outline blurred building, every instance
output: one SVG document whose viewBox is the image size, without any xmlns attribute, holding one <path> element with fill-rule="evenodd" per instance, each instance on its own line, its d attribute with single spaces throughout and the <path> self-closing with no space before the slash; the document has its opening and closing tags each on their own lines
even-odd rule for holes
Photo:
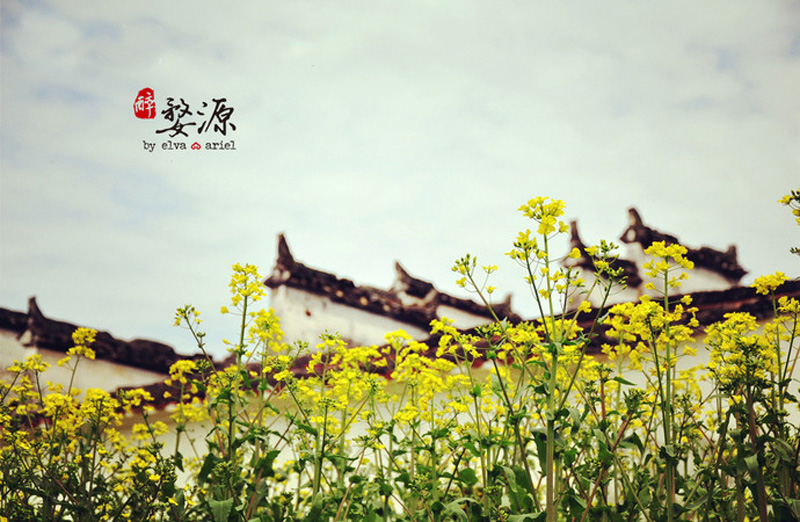
<svg viewBox="0 0 800 522">
<path fill-rule="evenodd" d="M 278 235 L 276 263 L 264 284 L 271 289 L 271 306 L 279 317 L 287 340 L 307 342 L 313 349 L 322 333 L 338 333 L 352 345 L 383 345 L 386 333 L 402 329 L 417 340 L 427 342 L 434 352 L 438 339 L 429 335 L 431 320 L 444 317 L 453 320 L 456 327 L 465 331 L 493 321 L 492 311 L 482 304 L 442 292 L 429 282 L 410 275 L 399 263 L 395 264 L 395 281 L 388 290 L 359 285 L 351 280 L 311 267 L 295 259 L 284 235 Z M 149 340 L 122 341 L 101 330 L 93 347 L 96 353 L 95 361 L 83 360 L 73 385 L 78 388 L 100 388 L 111 391 L 121 388 L 145 386 L 160 403 L 167 388 L 163 383 L 173 362 L 186 358 L 201 359 L 202 355 L 188 357 L 177 354 L 169 345 Z M 679 291 L 692 294 L 697 318 L 702 326 L 721 320 L 727 312 L 748 312 L 760 319 L 772 317 L 773 309 L 771 299 L 739 284 L 746 271 L 738 262 L 736 249 L 733 245 L 723 251 L 703 246 L 698 248 L 689 247 L 686 257 L 696 264 L 688 280 L 683 282 Z M 67 384 L 72 372 L 56 364 L 73 345 L 71 336 L 77 325 L 46 318 L 32 297 L 25 313 L 0 308 L 0 378 L 8 377 L 5 368 L 35 352 L 52 365 L 47 375 L 48 380 Z M 614 291 L 606 304 L 635 301 L 645 294 L 657 296 L 662 281 L 650 281 L 642 268 L 647 259 L 643 251 L 656 240 L 679 244 L 678 238 L 646 226 L 637 210 L 630 209 L 630 224 L 619 239 L 627 248 L 627 254 L 614 263 L 625 275 L 626 287 Z M 572 222 L 571 245 L 582 253 L 578 259 L 565 259 L 565 265 L 578 270 L 590 284 L 594 275 L 595 261 L 588 253 L 579 233 L 577 223 Z M 498 318 L 515 322 L 523 320 L 513 309 L 510 296 L 492 307 Z M 776 294 L 800 298 L 800 281 L 786 281 Z M 597 350 L 602 339 L 602 328 L 599 339 L 590 349 Z M 599 296 L 592 296 L 594 306 L 601 305 Z M 656 284 L 656 290 L 646 289 L 647 282 Z M 302 373 L 302 361 L 298 361 L 298 373 Z"/>
</svg>

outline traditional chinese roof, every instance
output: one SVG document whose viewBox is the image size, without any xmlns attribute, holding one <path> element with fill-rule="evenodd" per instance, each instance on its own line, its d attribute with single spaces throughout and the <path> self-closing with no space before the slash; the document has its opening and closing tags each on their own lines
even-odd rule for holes
<svg viewBox="0 0 800 522">
<path fill-rule="evenodd" d="M 691 292 L 692 306 L 698 308 L 696 315 L 698 322 L 704 326 L 724 320 L 724 314 L 738 312 L 751 314 L 759 320 L 764 320 L 773 317 L 774 310 L 771 296 L 758 294 L 754 288 L 737 286 L 726 290 L 698 292 Z M 786 281 L 775 290 L 775 299 L 786 297 L 800 299 L 800 279 Z M 675 297 L 675 303 L 681 297 Z"/>
<path fill-rule="evenodd" d="M 273 289 L 283 286 L 295 288 L 326 297 L 336 302 L 369 312 L 393 318 L 403 322 L 427 328 L 432 320 L 437 317 L 436 312 L 439 305 L 446 305 L 476 315 L 491 319 L 492 315 L 487 307 L 471 300 L 460 298 L 438 291 L 432 283 L 411 276 L 398 262 L 395 266 L 397 277 L 391 289 L 385 290 L 367 286 L 356 285 L 352 280 L 339 277 L 333 274 L 309 267 L 295 260 L 284 235 L 280 234 L 278 238 L 278 256 L 271 275 L 263 282 L 266 286 Z M 519 318 L 512 311 L 510 305 L 510 295 L 502 302 L 492 307 L 500 317 Z"/>
<path fill-rule="evenodd" d="M 37 304 L 35 297 L 29 299 L 27 313 L 0 308 L 0 329 L 15 332 L 18 338 L 24 346 L 33 347 L 61 352 L 65 352 L 74 346 L 72 335 L 78 326 L 70 323 L 51 319 L 44 316 Z M 172 347 L 155 341 L 136 339 L 129 341 L 120 340 L 104 331 L 98 331 L 92 348 L 98 360 L 103 360 L 134 368 L 148 370 L 168 375 L 170 366 L 180 359 L 200 359 L 200 355 L 188 357 L 177 354 Z"/>
<path fill-rule="evenodd" d="M 396 294 L 404 293 L 430 302 L 434 305 L 440 305 L 449 306 L 478 316 L 482 316 L 491 319 L 491 314 L 487 307 L 474 301 L 454 296 L 438 291 L 432 283 L 411 276 L 400 263 L 396 261 L 395 268 L 397 274 L 395 283 L 392 287 L 391 291 Z M 511 308 L 511 295 L 507 294 L 502 302 L 492 304 L 492 308 L 500 318 L 506 317 L 512 320 L 522 320 Z"/>
<path fill-rule="evenodd" d="M 570 224 L 571 230 L 571 248 L 576 248 L 581 252 L 581 257 L 575 260 L 568 259 L 564 261 L 570 266 L 577 266 L 591 272 L 596 271 L 595 260 L 586 250 L 586 246 L 581 239 L 578 230 L 577 221 L 573 220 Z M 636 263 L 632 261 L 619 258 L 612 263 L 611 268 L 615 269 L 622 268 L 626 284 L 630 287 L 635 288 L 640 286 L 643 282 Z"/>
<path fill-rule="evenodd" d="M 748 312 L 760 320 L 765 320 L 773 316 L 772 300 L 770 296 L 758 294 L 752 287 L 736 287 L 727 290 L 692 293 L 693 305 L 699 309 L 696 315 L 699 325 L 695 330 L 698 334 L 702 332 L 704 327 L 724 319 L 725 314 L 733 312 Z M 175 383 L 171 385 L 161 382 L 143 387 L 155 397 L 151 405 L 161 409 L 174 402 L 180 392 Z M 785 296 L 800 300 L 800 280 L 785 281 L 775 292 L 775 299 Z M 617 342 L 605 336 L 606 327 L 602 326 L 596 331 L 597 335 L 586 348 L 587 353 L 594 354 L 600 353 L 603 343 L 615 344 Z M 383 376 L 388 378 L 395 367 L 394 353 L 390 352 L 384 356 L 387 364 L 363 369 L 368 372 Z M 587 332 L 590 328 L 595 316 L 604 317 L 614 305 L 610 305 L 601 310 L 594 310 L 590 313 L 582 315 L 579 324 Z M 297 378 L 304 378 L 308 376 L 307 366 L 311 356 L 305 355 L 295 360 L 291 371 Z M 434 359 L 442 333 L 438 333 L 421 342 L 429 348 L 420 354 Z M 488 349 L 488 342 L 480 339 L 473 346 L 482 356 Z M 256 364 L 251 364 L 250 369 L 257 372 L 260 368 Z M 168 399 L 164 398 L 164 391 L 169 391 L 173 397 Z M 444 358 L 454 360 L 456 356 L 445 353 Z M 482 358 L 476 362 L 476 366 L 481 366 L 486 361 Z M 218 367 L 222 368 L 234 362 L 230 360 Z M 478 329 L 465 330 L 465 333 L 476 333 Z M 681 296 L 676 294 L 673 301 L 677 303 Z M 269 378 L 272 384 L 276 384 L 271 374 Z M 463 360 L 463 353 L 458 356 Z M 499 341 L 499 337 L 492 340 Z"/>
<path fill-rule="evenodd" d="M 352 306 L 412 321 L 424 321 L 424 326 L 435 315 L 437 305 L 447 305 L 489 318 L 488 310 L 478 303 L 439 292 L 433 284 L 410 275 L 399 263 L 395 264 L 397 278 L 390 291 L 355 285 L 352 281 L 308 267 L 294 259 L 283 234 L 278 239 L 278 259 L 272 274 L 264 283 L 271 288 L 285 285 L 313 292 Z M 25 345 L 64 352 L 73 346 L 72 334 L 78 326 L 45 317 L 32 296 L 26 313 L 0 308 L 0 329 L 16 333 Z M 200 355 L 182 357 L 166 344 L 145 340 L 122 341 L 100 330 L 93 345 L 97 358 L 119 364 L 166 374 L 173 363 L 182 359 L 202 359 Z M 696 317 L 701 326 L 695 330 L 700 333 L 703 327 L 724 319 L 725 313 L 746 312 L 761 320 L 769 319 L 774 313 L 771 297 L 758 294 L 753 287 L 737 287 L 731 289 L 692 293 L 693 306 L 698 308 Z M 162 382 L 142 387 L 153 395 L 155 407 L 162 408 L 173 402 L 180 391 Z M 639 217 L 624 235 L 633 234 L 631 240 L 638 241 L 645 235 L 652 241 L 676 239 L 643 226 Z M 575 261 L 577 265 L 589 269 L 594 267 L 577 232 L 577 223 L 572 223 L 572 245 L 581 251 L 583 257 Z M 775 293 L 776 299 L 785 296 L 800 300 L 800 279 L 783 282 Z M 602 326 L 586 351 L 597 354 L 604 342 L 611 342 L 605 335 Z M 509 299 L 496 307 L 499 317 L 507 316 L 513 324 L 522 319 L 511 311 Z M 296 361 L 292 371 L 299 377 L 306 376 L 309 355 Z M 611 305 L 602 310 L 581 315 L 580 324 L 587 330 L 595 314 L 606 315 Z M 394 367 L 394 361 L 388 355 L 387 366 L 364 369 L 388 377 Z M 430 348 L 425 353 L 433 358 L 441 333 L 422 341 Z M 628 275 L 634 263 L 623 260 L 621 264 Z M 487 350 L 487 343 L 483 341 L 476 344 L 478 352 Z M 412 296 L 416 301 L 412 304 L 404 304 L 403 296 Z M 219 369 L 232 363 L 230 359 L 216 364 Z M 164 391 L 169 391 L 173 398 L 164 398 Z M 676 303 L 681 296 L 676 295 L 672 301 Z M 629 284 L 636 274 L 631 271 Z M 632 217 L 639 216 L 632 208 Z"/>
<path fill-rule="evenodd" d="M 738 262 L 736 246 L 732 245 L 724 252 L 705 246 L 696 249 L 688 248 L 687 259 L 693 261 L 695 265 L 720 274 L 734 284 L 738 283 L 747 272 Z M 677 237 L 655 230 L 645 225 L 637 209 L 629 208 L 630 224 L 620 237 L 621 241 L 628 244 L 636 242 L 640 244 L 643 249 L 648 248 L 653 242 L 664 241 L 669 244 L 680 244 Z"/>
<path fill-rule="evenodd" d="M 690 292 L 692 302 L 690 306 L 698 309 L 695 315 L 699 325 L 694 331 L 699 335 L 704 331 L 704 327 L 725 320 L 725 315 L 729 313 L 749 313 L 759 321 L 768 320 L 774 316 L 774 311 L 772 297 L 768 295 L 758 294 L 755 288 L 738 286 L 724 290 Z M 775 292 L 775 300 L 785 296 L 800 300 L 800 279 L 785 281 Z M 598 336 L 592 341 L 587 350 L 590 353 L 598 353 L 603 343 L 615 344 L 615 341 L 605 337 L 604 333 L 608 327 L 601 327 L 598 331 Z M 591 322 L 598 311 L 594 311 L 590 314 L 585 314 L 578 323 L 585 329 L 590 328 Z M 601 317 L 606 315 L 615 305 L 610 305 L 599 311 Z M 678 303 L 683 296 L 679 294 L 670 297 L 670 303 Z M 686 313 L 683 320 L 688 321 L 691 317 Z"/>
</svg>

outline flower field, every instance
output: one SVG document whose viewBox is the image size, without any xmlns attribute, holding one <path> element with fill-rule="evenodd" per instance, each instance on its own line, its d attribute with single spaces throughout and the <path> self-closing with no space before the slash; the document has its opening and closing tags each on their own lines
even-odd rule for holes
<svg viewBox="0 0 800 522">
<path fill-rule="evenodd" d="M 230 301 L 220 312 L 240 317 L 240 327 L 227 347 L 235 362 L 220 368 L 208 354 L 199 313 L 192 305 L 178 309 L 175 320 L 206 355 L 205 360 L 182 360 L 173 365 L 167 382 L 172 409 L 156 413 L 145 389 L 113 393 L 48 383 L 47 365 L 34 355 L 8 369 L 14 378 L 0 383 L 0 521 L 48 520 L 325 521 L 677 521 L 800 520 L 800 438 L 797 373 L 800 303 L 779 291 L 788 278 L 780 272 L 755 279 L 754 288 L 772 302 L 773 316 L 765 321 L 741 312 L 727 314 L 723 321 L 700 329 L 691 296 L 676 297 L 692 268 L 683 246 L 656 241 L 645 252 L 650 258 L 644 267 L 658 298 L 642 297 L 639 302 L 592 308 L 589 295 L 605 300 L 625 282 L 614 243 L 604 242 L 567 256 L 590 255 L 596 274 L 585 282 L 554 253 L 567 230 L 563 201 L 535 197 L 519 209 L 534 226 L 518 235 L 508 255 L 518 263 L 537 303 L 541 318 L 513 324 L 497 316 L 491 324 L 460 332 L 444 319 L 431 323 L 432 341 L 422 344 L 401 331 L 387 333 L 384 346 L 348 346 L 337 334 L 325 334 L 314 347 L 284 339 L 278 316 L 258 306 L 266 292 L 255 266 L 234 265 Z M 467 254 L 452 266 L 459 284 L 491 309 L 493 265 L 483 265 Z M 75 346 L 60 363 L 76 375 L 83 359 L 93 359 L 93 331 L 81 328 L 73 336 Z M 800 217 L 800 191 L 780 200 Z"/>
</svg>

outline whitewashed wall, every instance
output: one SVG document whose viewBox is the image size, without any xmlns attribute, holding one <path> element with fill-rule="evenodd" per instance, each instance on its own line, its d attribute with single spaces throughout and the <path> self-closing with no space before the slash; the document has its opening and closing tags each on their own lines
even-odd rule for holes
<svg viewBox="0 0 800 522">
<path fill-rule="evenodd" d="M 89 388 L 96 388 L 111 392 L 121 387 L 128 386 L 144 386 L 165 380 L 168 375 L 102 360 L 81 359 L 73 383 L 73 387 L 85 390 Z M 57 362 L 65 357 L 65 353 L 61 352 L 24 346 L 15 333 L 0 329 L 0 379 L 9 380 L 11 374 L 4 370 L 13 364 L 15 360 L 21 361 L 33 354 L 39 354 L 44 362 L 49 363 L 50 367 L 45 374 L 45 381 L 60 383 L 66 388 L 70 381 L 72 370 L 67 367 L 58 367 Z"/>
<path fill-rule="evenodd" d="M 415 339 L 425 339 L 428 335 L 427 330 L 407 324 L 392 318 L 372 313 L 332 301 L 330 298 L 285 286 L 281 286 L 271 292 L 271 306 L 281 320 L 281 324 L 287 341 L 306 341 L 312 348 L 319 343 L 319 337 L 323 332 L 338 333 L 346 340 L 357 345 L 385 345 L 385 334 L 400 329 L 404 330 Z"/>
</svg>

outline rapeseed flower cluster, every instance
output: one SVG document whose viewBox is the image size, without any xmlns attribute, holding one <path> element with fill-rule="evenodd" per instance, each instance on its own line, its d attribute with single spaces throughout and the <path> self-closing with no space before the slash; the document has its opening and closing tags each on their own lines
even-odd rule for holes
<svg viewBox="0 0 800 522">
<path fill-rule="evenodd" d="M 756 333 L 759 328 L 756 318 L 749 313 L 726 313 L 724 322 L 714 324 L 706 329 L 706 343 L 711 349 L 709 368 L 722 389 L 736 393 L 744 386 L 766 386 L 777 373 L 778 367 L 777 355 L 772 344 L 765 335 Z"/>
<path fill-rule="evenodd" d="M 797 225 L 800 225 L 800 187 L 796 190 L 792 190 L 789 194 L 784 196 L 777 201 L 780 203 L 791 208 L 793 214 L 796 218 Z"/>
<path fill-rule="evenodd" d="M 561 200 L 557 200 L 546 197 L 536 197 L 519 207 L 524 216 L 538 222 L 539 226 L 537 232 L 540 236 L 547 237 L 557 231 L 561 233 L 565 232 L 569 230 L 569 226 L 558 218 L 564 214 L 565 203 Z"/>
<path fill-rule="evenodd" d="M 613 306 L 604 322 L 607 328 L 605 336 L 618 342 L 614 345 L 605 344 L 601 350 L 613 361 L 620 360 L 624 357 L 628 358 L 631 369 L 641 370 L 643 362 L 653 360 L 653 352 L 664 352 L 668 346 L 676 347 L 681 346 L 684 353 L 693 355 L 695 351 L 693 347 L 693 329 L 699 324 L 693 314 L 698 310 L 694 307 L 684 308 L 683 303 L 676 304 L 671 312 L 667 311 L 661 303 L 648 299 L 644 299 L 639 303 L 625 303 Z M 687 314 L 690 318 L 684 324 Z M 668 365 L 674 366 L 674 359 Z"/>
<path fill-rule="evenodd" d="M 788 279 L 783 272 L 778 271 L 777 273 L 757 277 L 751 287 L 755 288 L 758 294 L 768 295 L 772 295 L 777 288 Z"/>
<path fill-rule="evenodd" d="M 151 520 L 168 505 L 174 490 L 175 473 L 172 465 L 163 458 L 153 436 L 166 434 L 167 426 L 162 422 L 149 426 L 149 437 L 135 435 L 129 440 L 122 432 L 124 416 L 137 409 L 145 416 L 146 402 L 152 400 L 151 395 L 142 389 L 127 390 L 115 396 L 101 389 L 80 390 L 51 383 L 41 387 L 42 375 L 48 367 L 37 353 L 22 362 L 15 362 L 7 370 L 11 375 L 11 382 L 0 381 L 0 516 L 10 520 L 111 520 L 116 519 Z M 94 359 L 91 345 L 96 338 L 96 331 L 79 327 L 73 335 L 74 346 L 60 365 L 72 367 L 72 379 L 81 358 Z"/>
<path fill-rule="evenodd" d="M 266 291 L 258 272 L 256 266 L 248 264 L 242 265 L 238 263 L 233 266 L 233 272 L 229 286 L 231 293 L 231 305 L 236 307 L 248 300 L 252 303 L 258 301 L 266 295 Z M 227 313 L 227 309 L 223 308 L 223 313 Z"/>
<path fill-rule="evenodd" d="M 73 342 L 75 343 L 75 346 L 67 351 L 67 355 L 78 355 L 91 360 L 95 360 L 95 352 L 88 346 L 94 342 L 96 337 L 96 331 L 88 328 L 79 327 L 72 335 Z"/>
<path fill-rule="evenodd" d="M 668 244 L 664 241 L 654 242 L 645 250 L 645 254 L 651 256 L 651 260 L 644 263 L 643 268 L 647 276 L 659 282 L 659 287 L 652 281 L 645 284 L 645 288 L 657 291 L 663 294 L 668 294 L 670 288 L 678 288 L 683 280 L 688 279 L 689 276 L 687 272 L 693 269 L 694 263 L 685 257 L 688 251 L 684 246 L 677 244 Z"/>
</svg>

